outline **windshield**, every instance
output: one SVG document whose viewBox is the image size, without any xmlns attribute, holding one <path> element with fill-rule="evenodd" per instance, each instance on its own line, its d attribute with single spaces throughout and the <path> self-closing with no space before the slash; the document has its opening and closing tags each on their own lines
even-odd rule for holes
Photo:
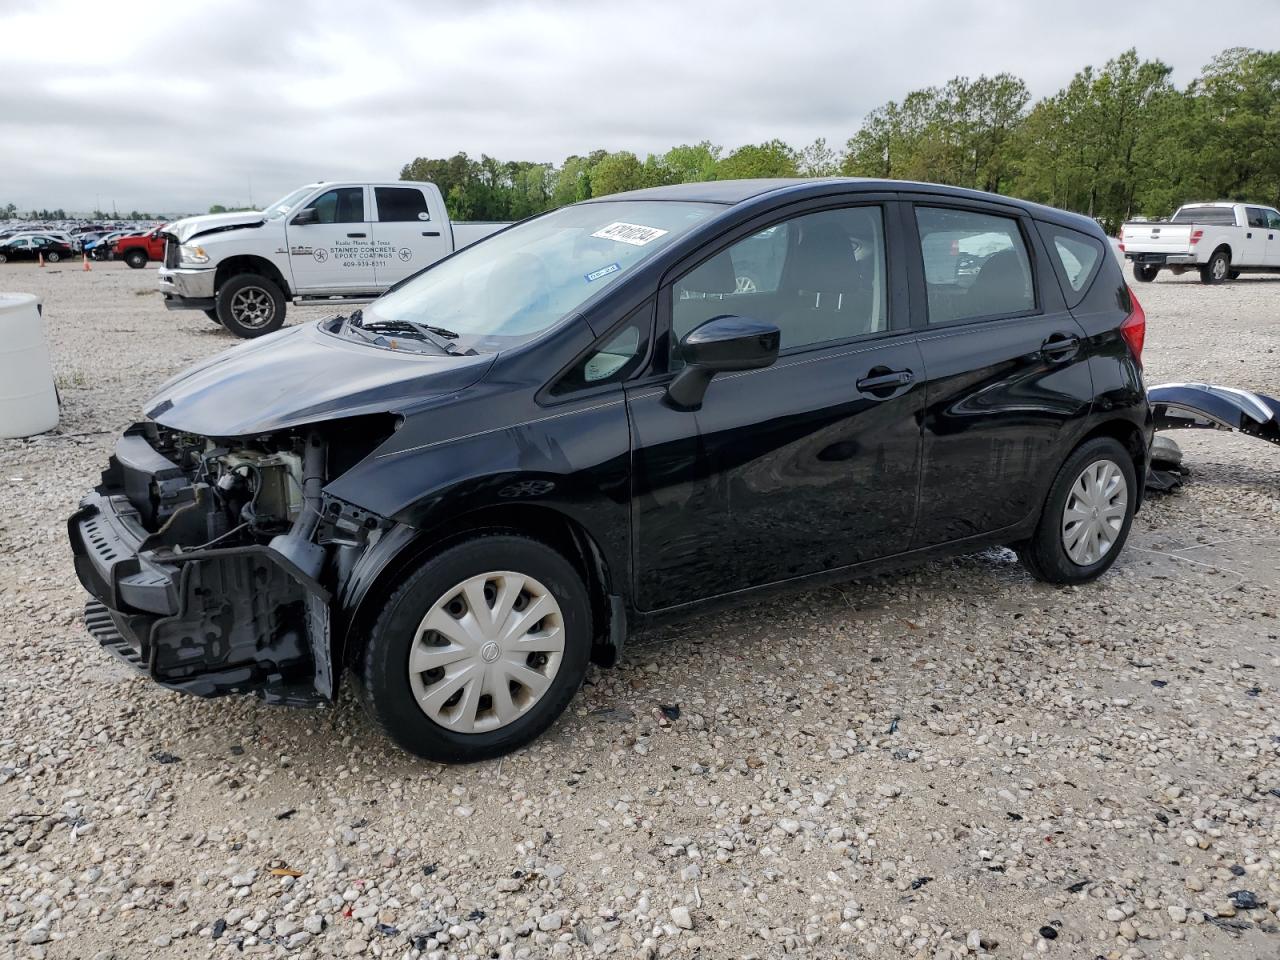
<svg viewBox="0 0 1280 960">
<path fill-rule="evenodd" d="M 615 201 L 580 204 L 562 208 L 499 234 L 444 261 L 363 309 L 362 326 L 418 324 L 448 331 L 461 351 L 495 352 L 534 338 L 679 237 L 725 209 L 715 204 L 660 201 Z"/>
<path fill-rule="evenodd" d="M 276 202 L 268 206 L 263 212 L 265 219 L 277 219 L 289 213 L 294 207 L 298 203 L 315 189 L 315 184 L 297 189 Z"/>
</svg>

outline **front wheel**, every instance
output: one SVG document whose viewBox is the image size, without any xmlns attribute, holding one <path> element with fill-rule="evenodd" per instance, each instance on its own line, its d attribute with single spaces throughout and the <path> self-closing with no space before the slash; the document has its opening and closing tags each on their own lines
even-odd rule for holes
<svg viewBox="0 0 1280 960">
<path fill-rule="evenodd" d="M 1219 250 L 1214 252 L 1209 261 L 1200 270 L 1201 282 L 1205 284 L 1219 284 L 1228 279 L 1231 272 L 1230 255 L 1224 250 Z"/>
<path fill-rule="evenodd" d="M 128 251 L 124 257 L 125 262 L 130 268 L 137 269 L 141 269 L 145 267 L 148 262 L 148 257 L 145 251 L 134 249 Z"/>
<path fill-rule="evenodd" d="M 545 731 L 566 708 L 585 676 L 592 636 L 591 606 L 583 580 L 565 557 L 543 543 L 515 534 L 489 534 L 463 542 L 432 557 L 410 574 L 387 600 L 371 632 L 361 658 L 357 681 L 365 707 L 384 732 L 405 750 L 436 762 L 472 762 L 492 758 L 524 746 Z"/>
<path fill-rule="evenodd" d="M 1067 460 L 1058 473 L 1047 497 L 1038 526 L 1030 539 L 1016 548 L 1020 559 L 1036 579 L 1057 584 L 1082 584 L 1096 579 L 1114 563 L 1128 536 L 1136 506 L 1138 490 L 1134 463 L 1127 449 L 1113 437 L 1099 437 L 1082 444 Z"/>
<path fill-rule="evenodd" d="M 283 325 L 285 314 L 285 300 L 282 291 L 273 281 L 259 274 L 246 273 L 234 276 L 225 282 L 217 292 L 215 306 L 217 315 L 222 325 L 237 336 L 243 338 L 254 338 L 278 330 Z"/>
<path fill-rule="evenodd" d="M 1154 281 L 1159 272 L 1160 268 L 1153 265 L 1135 264 L 1133 268 L 1133 272 L 1136 279 L 1141 282 L 1146 283 Z"/>
</svg>

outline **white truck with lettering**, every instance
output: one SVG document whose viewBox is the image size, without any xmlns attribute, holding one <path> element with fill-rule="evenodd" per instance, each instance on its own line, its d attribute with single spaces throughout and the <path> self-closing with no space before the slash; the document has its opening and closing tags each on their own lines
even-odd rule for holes
<svg viewBox="0 0 1280 960">
<path fill-rule="evenodd" d="M 170 309 L 198 309 L 239 337 L 252 338 L 280 329 L 284 321 L 287 301 L 361 303 L 374 299 L 396 283 L 454 252 L 503 228 L 507 224 L 451 222 L 440 190 L 432 183 L 397 181 L 385 183 L 318 182 L 301 187 L 262 211 L 199 216 L 176 221 L 165 228 L 166 249 L 158 287 Z"/>
<path fill-rule="evenodd" d="M 1241 273 L 1280 273 L 1280 211 L 1268 206 L 1222 201 L 1182 205 L 1168 221 L 1137 221 L 1124 224 L 1121 238 L 1125 257 L 1132 261 L 1135 279 L 1150 283 L 1163 268 L 1177 276 L 1191 269 L 1197 270 L 1203 283 L 1211 284 L 1237 278 Z"/>
</svg>

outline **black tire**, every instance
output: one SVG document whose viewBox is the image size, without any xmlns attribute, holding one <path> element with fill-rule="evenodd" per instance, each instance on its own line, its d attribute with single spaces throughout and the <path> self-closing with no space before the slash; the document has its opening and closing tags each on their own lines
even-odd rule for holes
<svg viewBox="0 0 1280 960">
<path fill-rule="evenodd" d="M 516 534 L 494 533 L 468 540 L 431 557 L 406 577 L 384 603 L 360 657 L 355 683 L 367 712 L 390 739 L 412 754 L 440 763 L 473 762 L 494 758 L 520 748 L 538 737 L 559 717 L 580 687 L 588 664 L 592 635 L 591 607 L 586 588 L 574 567 L 558 552 L 540 542 Z M 456 586 L 471 577 L 494 571 L 509 571 L 531 577 L 543 584 L 560 606 L 565 637 L 561 663 L 545 692 L 516 719 L 491 731 L 467 733 L 452 731 L 430 719 L 415 699 L 408 670 L 409 655 L 420 623 L 433 606 Z"/>
<path fill-rule="evenodd" d="M 1131 454 L 1118 440 L 1108 437 L 1099 437 L 1085 442 L 1070 455 L 1059 471 L 1046 499 L 1037 528 L 1031 538 L 1015 547 L 1020 559 L 1034 578 L 1045 582 L 1067 585 L 1087 583 L 1099 577 L 1113 564 L 1125 545 L 1132 523 L 1139 490 Z M 1070 557 L 1063 542 L 1062 520 L 1073 486 L 1087 466 L 1108 459 L 1119 467 L 1127 486 L 1127 500 L 1121 528 L 1112 545 L 1096 562 L 1080 565 Z"/>
<path fill-rule="evenodd" d="M 1236 280 L 1240 277 L 1241 273 L 1239 270 L 1232 270 L 1228 272 L 1228 279 L 1232 280 Z"/>
<path fill-rule="evenodd" d="M 1200 278 L 1202 283 L 1211 285 L 1224 282 L 1231 274 L 1229 253 L 1222 248 L 1213 253 L 1209 261 L 1200 270 Z"/>
<path fill-rule="evenodd" d="M 56 251 L 51 251 L 46 254 L 44 259 L 48 263 L 58 263 L 61 259 L 61 255 Z"/>
<path fill-rule="evenodd" d="M 126 252 L 124 259 L 127 265 L 133 269 L 144 269 L 148 262 L 148 258 L 147 253 L 143 250 L 134 248 Z"/>
<path fill-rule="evenodd" d="M 8 262 L 8 256 L 4 252 L 0 252 L 0 263 L 4 263 Z"/>
<path fill-rule="evenodd" d="M 1160 267 L 1155 265 L 1134 264 L 1133 269 L 1134 278 L 1140 282 L 1147 283 L 1154 281 L 1160 271 Z"/>
<path fill-rule="evenodd" d="M 279 286 L 270 279 L 260 274 L 242 273 L 234 276 L 224 282 L 216 294 L 215 309 L 220 322 L 227 329 L 240 338 L 254 338 L 279 330 L 284 323 L 286 308 L 285 298 Z"/>
<path fill-rule="evenodd" d="M 202 311 L 207 318 L 214 323 L 220 325 L 222 321 L 219 317 L 216 309 L 210 309 Z"/>
</svg>

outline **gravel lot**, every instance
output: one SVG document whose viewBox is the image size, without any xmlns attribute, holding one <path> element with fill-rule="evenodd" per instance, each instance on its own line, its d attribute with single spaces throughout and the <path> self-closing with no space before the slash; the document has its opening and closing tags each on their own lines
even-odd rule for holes
<svg viewBox="0 0 1280 960">
<path fill-rule="evenodd" d="M 1178 434 L 1193 474 L 1180 492 L 1147 503 L 1121 561 L 1098 585 L 1064 590 L 1033 583 L 1007 551 L 997 551 L 700 619 L 633 643 L 619 669 L 593 672 L 563 721 L 530 749 L 499 762 L 456 769 L 421 763 L 388 747 L 350 700 L 322 713 L 267 708 L 251 698 L 204 701 L 166 692 L 120 668 L 86 636 L 63 523 L 104 463 L 116 435 L 159 383 L 186 364 L 236 342 L 199 313 L 166 313 L 153 291 L 155 273 L 108 265 L 0 269 L 0 286 L 42 294 L 65 412 L 60 433 L 0 447 L 0 957 L 112 958 L 257 956 L 522 957 L 1275 957 L 1280 955 L 1280 619 L 1280 450 L 1246 437 Z M 1147 380 L 1199 379 L 1280 392 L 1280 277 L 1205 287 L 1191 279 L 1162 278 L 1137 290 L 1148 312 Z"/>
</svg>

